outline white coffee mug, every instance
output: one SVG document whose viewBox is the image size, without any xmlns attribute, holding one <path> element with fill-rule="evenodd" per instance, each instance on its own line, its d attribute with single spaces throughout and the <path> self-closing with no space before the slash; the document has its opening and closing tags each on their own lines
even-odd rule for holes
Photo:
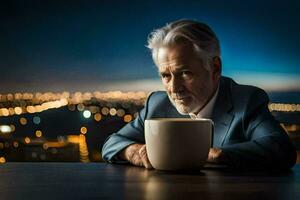
<svg viewBox="0 0 300 200">
<path fill-rule="evenodd" d="M 149 119 L 145 120 L 145 132 L 146 148 L 149 160 L 153 167 L 160 170 L 173 170 L 196 169 L 200 169 L 205 163 L 208 157 L 209 150 L 212 144 L 213 124 L 212 120 L 208 119 L 199 119 L 177 118 L 158 118 L 154 119 Z"/>
</svg>

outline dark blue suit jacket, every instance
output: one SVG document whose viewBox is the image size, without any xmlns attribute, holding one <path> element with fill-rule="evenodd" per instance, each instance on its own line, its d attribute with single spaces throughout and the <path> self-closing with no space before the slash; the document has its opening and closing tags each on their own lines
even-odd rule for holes
<svg viewBox="0 0 300 200">
<path fill-rule="evenodd" d="M 213 112 L 212 119 L 214 123 L 214 134 L 213 147 L 221 148 L 228 159 L 230 166 L 242 169 L 254 168 L 257 169 L 286 169 L 292 167 L 296 161 L 296 152 L 286 133 L 268 110 L 268 104 L 269 100 L 267 94 L 262 90 L 256 87 L 237 84 L 231 78 L 222 77 L 220 83 L 219 91 Z M 144 132 L 144 123 L 145 119 L 156 118 L 190 117 L 187 115 L 182 115 L 178 113 L 176 109 L 169 100 L 166 92 L 154 92 L 148 98 L 144 108 L 140 112 L 137 118 L 117 132 L 108 137 L 103 147 L 102 152 L 103 159 L 110 162 L 121 162 L 117 159 L 116 154 L 127 146 L 134 143 L 145 143 Z"/>
</svg>

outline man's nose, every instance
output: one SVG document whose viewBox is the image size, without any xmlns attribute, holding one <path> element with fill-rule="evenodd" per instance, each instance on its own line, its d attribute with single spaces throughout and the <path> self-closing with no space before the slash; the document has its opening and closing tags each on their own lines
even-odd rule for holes
<svg viewBox="0 0 300 200">
<path fill-rule="evenodd" d="M 175 77 L 173 77 L 170 82 L 170 88 L 172 93 L 177 93 L 182 91 L 183 89 L 183 85 L 182 80 L 179 79 Z"/>
</svg>

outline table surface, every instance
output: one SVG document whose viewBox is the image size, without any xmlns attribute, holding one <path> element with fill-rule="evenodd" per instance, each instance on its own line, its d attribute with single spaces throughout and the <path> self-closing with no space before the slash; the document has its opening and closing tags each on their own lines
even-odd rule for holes
<svg viewBox="0 0 300 200">
<path fill-rule="evenodd" d="M 205 168 L 200 171 L 186 172 L 170 172 L 154 170 L 147 170 L 143 168 L 126 165 L 115 165 L 104 163 L 5 163 L 0 166 L 0 199 L 7 199 L 11 200 L 18 199 L 28 199 L 32 200 L 39 199 L 125 199 L 228 199 L 232 200 L 237 199 L 249 199 L 254 200 L 265 199 L 300 199 L 300 164 L 296 165 L 293 169 L 288 172 L 235 172 L 227 169 Z"/>
</svg>

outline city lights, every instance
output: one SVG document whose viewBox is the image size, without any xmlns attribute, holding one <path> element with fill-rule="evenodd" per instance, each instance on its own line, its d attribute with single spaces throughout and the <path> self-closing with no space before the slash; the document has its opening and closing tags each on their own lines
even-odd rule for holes
<svg viewBox="0 0 300 200">
<path fill-rule="evenodd" d="M 36 137 L 41 137 L 42 135 L 42 131 L 38 130 L 35 132 Z"/>
<path fill-rule="evenodd" d="M 19 143 L 16 141 L 14 141 L 13 144 L 14 148 L 18 148 L 19 147 Z"/>
<path fill-rule="evenodd" d="M 13 132 L 11 126 L 7 125 L 0 125 L 0 132 L 3 133 L 8 133 Z"/>
<path fill-rule="evenodd" d="M 33 123 L 37 125 L 40 124 L 41 120 L 40 117 L 36 116 L 34 117 L 33 118 Z"/>
<path fill-rule="evenodd" d="M 91 112 L 89 110 L 85 110 L 83 113 L 83 116 L 86 118 L 90 118 L 91 116 Z"/>
<path fill-rule="evenodd" d="M 0 157 L 0 164 L 4 164 L 6 161 L 7 160 L 3 157 Z"/>
<path fill-rule="evenodd" d="M 22 108 L 20 107 L 15 107 L 14 109 L 16 114 L 18 115 L 22 114 Z"/>
<path fill-rule="evenodd" d="M 79 111 L 83 111 L 84 109 L 84 105 L 81 103 L 77 105 L 78 112 Z"/>
<path fill-rule="evenodd" d="M 127 115 L 124 116 L 124 122 L 128 122 L 127 123 L 131 121 L 132 120 L 132 116 L 127 114 Z"/>
<path fill-rule="evenodd" d="M 85 127 L 81 127 L 80 131 L 82 134 L 86 134 L 87 132 L 87 128 Z"/>
<path fill-rule="evenodd" d="M 29 144 L 31 141 L 29 137 L 25 137 L 24 141 L 25 141 L 26 144 Z"/>
<path fill-rule="evenodd" d="M 146 92 L 124 92 L 118 91 L 102 92 L 98 91 L 92 92 L 80 92 L 70 93 L 65 91 L 61 93 L 54 93 L 50 92 L 40 93 L 30 93 L 0 94 L 0 116 L 3 121 L 0 121 L 0 149 L 9 152 L 15 152 L 24 155 L 24 151 L 29 151 L 26 155 L 26 159 L 37 161 L 49 161 L 52 154 L 57 159 L 63 154 L 72 155 L 78 154 L 76 159 L 81 162 L 86 162 L 93 161 L 94 156 L 101 161 L 101 156 L 98 148 L 97 157 L 94 149 L 87 145 L 92 141 L 87 141 L 94 137 L 94 134 L 103 134 L 103 137 L 112 132 L 110 124 L 123 125 L 132 121 L 137 117 L 140 110 L 143 106 L 148 95 Z M 269 109 L 272 113 L 289 115 L 300 112 L 300 104 L 274 103 L 269 103 Z M 283 123 L 282 126 L 291 136 L 300 133 L 300 125 Z M 9 156 L 2 154 L 4 161 L 11 160 Z M 70 148 L 77 151 L 74 153 L 68 153 Z M 52 108 L 55 112 L 43 112 Z M 88 120 L 92 117 L 93 120 Z"/>
<path fill-rule="evenodd" d="M 276 103 L 273 103 L 269 104 L 269 109 L 272 113 L 272 111 L 289 112 L 300 112 L 300 104 L 290 104 Z"/>
<path fill-rule="evenodd" d="M 27 124 L 27 119 L 23 117 L 21 118 L 20 118 L 19 122 L 20 120 L 20 124 L 25 125 Z"/>
<path fill-rule="evenodd" d="M 123 117 L 125 115 L 125 111 L 122 109 L 118 109 L 117 112 L 117 116 L 119 117 Z"/>
<path fill-rule="evenodd" d="M 108 115 L 109 113 L 109 109 L 107 107 L 103 107 L 101 110 L 101 113 L 104 115 Z"/>
<path fill-rule="evenodd" d="M 111 116 L 115 116 L 117 113 L 116 109 L 115 108 L 111 108 L 109 112 Z"/>
<path fill-rule="evenodd" d="M 94 116 L 95 121 L 99 121 L 98 122 L 100 121 L 102 117 L 100 113 L 96 113 Z"/>
</svg>

